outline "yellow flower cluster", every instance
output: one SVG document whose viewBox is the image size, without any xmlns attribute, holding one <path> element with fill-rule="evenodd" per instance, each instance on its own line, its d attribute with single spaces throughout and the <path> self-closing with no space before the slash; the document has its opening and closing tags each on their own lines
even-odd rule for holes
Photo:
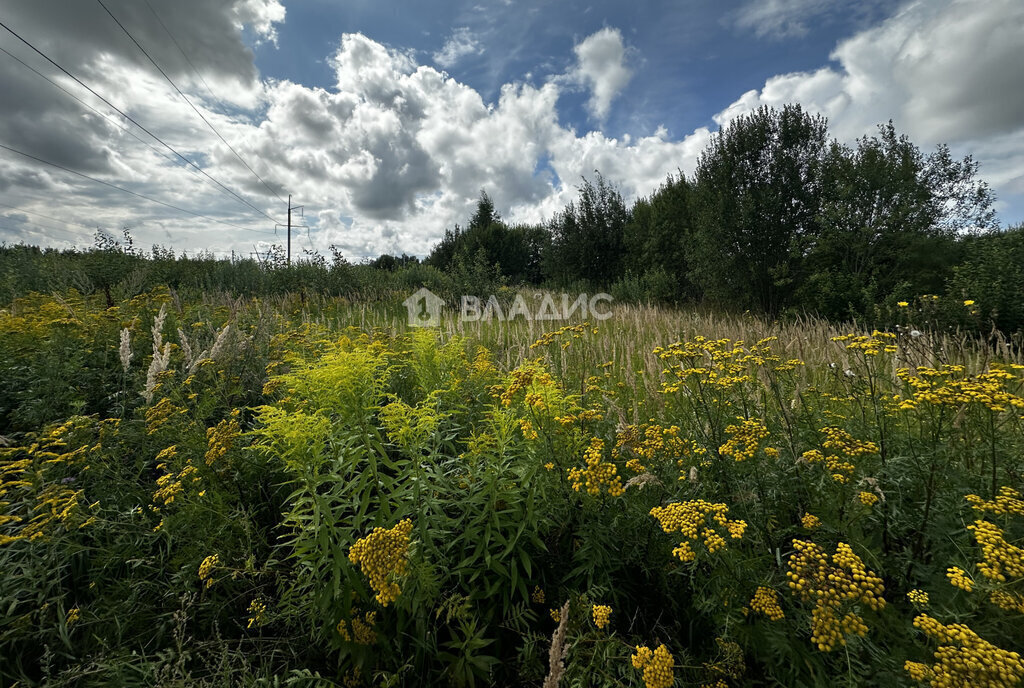
<svg viewBox="0 0 1024 688">
<path fill-rule="evenodd" d="M 552 608 L 549 610 L 549 614 L 552 620 L 556 623 L 560 623 L 561 617 L 560 610 L 557 608 Z"/>
<path fill-rule="evenodd" d="M 1024 501 L 1020 492 L 1008 486 L 1004 486 L 999 489 L 999 495 L 992 501 L 985 500 L 975 494 L 968 494 L 965 498 L 974 510 L 981 512 L 990 512 L 997 515 L 1015 515 L 1024 516 Z"/>
<path fill-rule="evenodd" d="M 847 350 L 859 351 L 868 356 L 875 356 L 881 353 L 896 353 L 898 349 L 894 342 L 896 338 L 895 334 L 874 330 L 871 335 L 856 335 L 852 334 L 832 337 L 832 341 L 844 343 Z"/>
<path fill-rule="evenodd" d="M 1000 590 L 994 590 L 990 593 L 989 600 L 995 605 L 1007 611 L 1016 611 L 1024 614 L 1024 596 Z"/>
<path fill-rule="evenodd" d="M 519 419 L 519 424 L 525 440 L 535 440 L 539 436 L 531 421 L 527 419 Z"/>
<path fill-rule="evenodd" d="M 674 676 L 673 672 L 674 662 L 673 658 L 666 645 L 662 644 L 653 651 L 648 646 L 636 646 L 636 651 L 631 657 L 632 667 L 643 671 L 642 675 L 646 688 L 669 688 L 674 682 Z"/>
<path fill-rule="evenodd" d="M 402 576 L 406 572 L 408 548 L 413 525 L 411 519 L 404 519 L 390 529 L 376 526 L 370 534 L 354 543 L 349 551 L 349 560 L 354 564 L 358 564 L 363 572 L 369 579 L 370 584 L 376 593 L 376 600 L 385 607 L 399 596 L 401 592 L 400 586 L 390 578 Z"/>
<path fill-rule="evenodd" d="M 858 497 L 859 501 L 866 506 L 871 507 L 879 502 L 879 496 L 872 492 L 860 491 Z"/>
<path fill-rule="evenodd" d="M 595 605 L 592 606 L 592 616 L 594 624 L 600 629 L 604 629 L 608 625 L 610 616 L 612 612 L 612 607 L 605 605 Z"/>
<path fill-rule="evenodd" d="M 693 442 L 679 437 L 680 427 L 675 425 L 664 427 L 655 423 L 653 419 L 647 425 L 630 425 L 616 434 L 615 452 L 633 457 L 627 465 L 637 467 L 630 469 L 640 473 L 647 469 L 641 462 L 664 458 L 677 458 L 691 454 L 695 448 Z"/>
<path fill-rule="evenodd" d="M 844 484 L 848 482 L 855 469 L 855 465 L 850 461 L 865 455 L 879 453 L 878 445 L 873 442 L 855 439 L 850 433 L 840 428 L 832 426 L 819 429 L 824 436 L 821 446 L 833 453 L 826 456 L 820 449 L 814 449 L 806 451 L 802 454 L 802 460 L 813 464 L 824 463 L 834 481 Z"/>
<path fill-rule="evenodd" d="M 588 494 L 597 495 L 604 489 L 610 496 L 617 497 L 622 495 L 624 491 L 620 477 L 617 473 L 617 467 L 612 463 L 603 461 L 604 441 L 596 437 L 591 439 L 588 447 L 584 453 L 584 459 L 587 466 L 584 470 L 576 467 L 568 469 L 568 478 L 573 489 L 577 492 L 584 488 Z"/>
<path fill-rule="evenodd" d="M 176 455 L 177 445 L 172 445 L 159 452 L 156 458 L 159 462 L 156 469 L 168 471 L 156 480 L 157 488 L 153 495 L 154 501 L 165 506 L 174 502 L 176 498 L 182 495 L 186 486 L 199 482 L 198 469 L 191 463 L 191 459 L 187 459 L 185 464 L 179 472 L 167 468 L 166 461 L 172 460 Z"/>
<path fill-rule="evenodd" d="M 812 642 L 822 651 L 831 651 L 838 644 L 845 645 L 847 634 L 865 635 L 868 629 L 859 615 L 851 611 L 840 618 L 839 614 L 845 603 L 861 603 L 874 610 L 879 610 L 885 606 L 881 579 L 865 567 L 862 561 L 846 543 L 839 543 L 831 557 L 818 545 L 810 541 L 796 540 L 792 543 L 796 551 L 789 559 L 789 584 L 792 594 L 804 601 L 815 601 L 815 607 L 812 612 Z"/>
<path fill-rule="evenodd" d="M 264 616 L 267 610 L 267 604 L 263 601 L 259 599 L 253 599 L 248 608 L 248 615 L 249 615 L 247 627 L 249 630 L 254 626 L 260 626 L 263 624 Z"/>
<path fill-rule="evenodd" d="M 536 586 L 531 594 L 531 598 L 532 602 L 539 604 L 543 604 L 546 598 L 544 590 L 539 586 Z"/>
<path fill-rule="evenodd" d="M 145 418 L 146 422 L 147 434 L 154 434 L 176 417 L 187 413 L 187 409 L 174 405 L 168 398 L 164 397 L 159 400 L 156 404 L 146 409 Z"/>
<path fill-rule="evenodd" d="M 584 334 L 590 326 L 588 322 L 575 325 L 567 325 L 562 327 L 557 330 L 545 333 L 532 344 L 530 346 L 531 349 L 549 345 L 554 341 L 564 335 L 570 335 L 574 338 L 579 339 L 580 335 Z"/>
<path fill-rule="evenodd" d="M 916 681 L 928 681 L 932 687 L 943 687 L 968 686 L 980 688 L 1008 688 L 1024 682 L 1024 664 L 1019 653 L 1004 650 L 984 640 L 964 624 L 944 625 L 926 614 L 916 616 L 913 625 L 940 644 L 934 655 L 936 662 L 931 666 L 915 662 L 906 662 L 904 668 Z"/>
<path fill-rule="evenodd" d="M 951 567 L 947 569 L 946 575 L 952 585 L 969 593 L 973 590 L 974 582 L 967 574 L 964 570 L 959 567 Z"/>
<path fill-rule="evenodd" d="M 205 558 L 201 563 L 198 573 L 200 580 L 204 582 L 205 587 L 210 588 L 213 584 L 213 571 L 220 565 L 219 554 L 213 554 Z"/>
<path fill-rule="evenodd" d="M 907 597 L 910 601 L 910 602 L 916 606 L 925 607 L 929 605 L 929 597 L 928 593 L 919 589 L 913 589 L 907 593 Z"/>
<path fill-rule="evenodd" d="M 206 466 L 210 466 L 225 456 L 241 433 L 241 429 L 237 420 L 238 410 L 232 411 L 231 418 L 220 421 L 215 427 L 206 429 L 208 449 L 205 455 Z"/>
<path fill-rule="evenodd" d="M 495 388 L 496 394 L 503 406 L 507 407 L 511 406 L 517 394 L 526 390 L 532 389 L 536 390 L 537 386 L 554 386 L 554 381 L 549 373 L 539 368 L 539 359 L 527 363 L 511 371 L 509 383 L 503 388 L 499 386 Z M 532 404 L 536 405 L 538 401 L 542 401 L 542 397 L 535 391 L 529 393 Z"/>
<path fill-rule="evenodd" d="M 677 392 L 687 380 L 695 380 L 700 385 L 706 384 L 721 389 L 728 389 L 753 380 L 748 369 L 748 363 L 769 362 L 763 354 L 751 355 L 743 348 L 743 342 L 726 339 L 710 340 L 702 336 L 697 336 L 693 341 L 671 343 L 667 348 L 657 347 L 652 352 L 663 361 L 669 362 L 669 366 L 662 374 L 674 376 L 675 381 L 662 383 L 662 394 L 669 394 Z"/>
<path fill-rule="evenodd" d="M 975 539 L 982 549 L 984 561 L 976 564 L 978 569 L 987 579 L 998 582 L 1006 582 L 1007 578 L 1024 578 L 1024 550 L 1009 543 L 1004 539 L 1002 530 L 994 524 L 987 521 L 978 520 L 967 528 L 972 531 Z"/>
<path fill-rule="evenodd" d="M 801 519 L 802 526 L 807 529 L 814 529 L 820 527 L 822 523 L 821 519 L 818 517 L 809 513 L 805 513 Z"/>
<path fill-rule="evenodd" d="M 352 619 L 350 623 L 344 619 L 340 620 L 336 627 L 337 632 L 345 641 L 365 645 L 373 645 L 377 640 L 377 635 L 374 629 L 376 621 L 376 611 L 367 612 L 360 618 L 358 609 L 353 609 Z"/>
<path fill-rule="evenodd" d="M 732 456 L 737 462 L 752 458 L 760 446 L 760 441 L 768 437 L 769 432 L 762 420 L 737 418 L 741 423 L 727 426 L 725 430 L 730 436 L 724 445 L 719 447 L 719 453 L 724 456 Z"/>
<path fill-rule="evenodd" d="M 906 401 L 911 405 L 925 403 L 958 407 L 967 404 L 980 404 L 996 412 L 1007 411 L 1011 408 L 1024 410 L 1024 398 L 1007 389 L 1011 383 L 1019 384 L 1021 380 L 1007 369 L 994 365 L 987 371 L 974 376 L 962 377 L 966 369 L 960 365 L 944 365 L 939 369 L 922 367 L 916 369 L 916 375 L 912 375 L 908 369 L 897 369 L 897 376 L 913 389 L 913 395 Z"/>
<path fill-rule="evenodd" d="M 69 609 L 66 616 L 66 625 L 70 626 L 79 621 L 80 617 L 80 610 L 78 607 L 74 607 Z"/>
<path fill-rule="evenodd" d="M 763 614 L 773 621 L 782 619 L 785 615 L 779 603 L 779 594 L 774 590 L 765 586 L 759 586 L 750 602 L 750 608 L 754 611 Z"/>
<path fill-rule="evenodd" d="M 649 513 L 658 520 L 663 531 L 667 533 L 680 532 L 686 539 L 695 542 L 701 538 L 710 554 L 726 547 L 726 539 L 714 528 L 723 527 L 732 539 L 740 539 L 748 525 L 742 520 L 731 520 L 727 517 L 728 509 L 724 503 L 711 503 L 704 500 L 692 500 L 690 501 L 670 503 L 663 507 L 653 507 Z M 683 540 L 672 554 L 684 562 L 692 561 L 697 557 L 689 542 Z"/>
</svg>

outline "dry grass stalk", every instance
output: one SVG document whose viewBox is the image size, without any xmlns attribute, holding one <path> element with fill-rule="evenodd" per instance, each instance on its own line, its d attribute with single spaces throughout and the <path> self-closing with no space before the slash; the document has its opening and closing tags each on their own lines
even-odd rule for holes
<svg viewBox="0 0 1024 688">
<path fill-rule="evenodd" d="M 553 633 L 551 647 L 549 653 L 549 672 L 544 681 L 543 688 L 557 688 L 564 671 L 564 662 L 568 649 L 566 642 L 566 636 L 569 607 L 569 602 L 565 601 L 560 611 L 559 624 Z"/>
</svg>

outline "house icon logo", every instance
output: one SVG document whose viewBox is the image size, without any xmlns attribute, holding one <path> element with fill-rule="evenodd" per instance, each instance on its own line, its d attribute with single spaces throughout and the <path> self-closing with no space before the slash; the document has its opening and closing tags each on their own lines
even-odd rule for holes
<svg viewBox="0 0 1024 688">
<path fill-rule="evenodd" d="M 444 300 L 423 286 L 402 302 L 408 312 L 408 325 L 414 327 L 435 327 L 440 325 L 440 318 Z"/>
</svg>

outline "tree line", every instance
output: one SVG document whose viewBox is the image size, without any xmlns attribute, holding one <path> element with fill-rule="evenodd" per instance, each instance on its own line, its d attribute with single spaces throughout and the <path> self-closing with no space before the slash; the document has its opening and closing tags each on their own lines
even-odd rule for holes
<svg viewBox="0 0 1024 688">
<path fill-rule="evenodd" d="M 452 275 L 475 275 L 512 284 L 609 289 L 626 298 L 675 303 L 699 301 L 731 309 L 756 311 L 772 315 L 801 312 L 837 319 L 877 320 L 879 307 L 941 294 L 982 304 L 987 318 L 1006 331 L 1024 326 L 1024 311 L 1018 297 L 1024 292 L 1024 240 L 1021 227 L 1000 231 L 993 208 L 994 196 L 971 157 L 956 160 L 944 144 L 927 155 L 889 122 L 850 146 L 829 138 L 827 120 L 791 104 L 778 109 L 766 106 L 736 119 L 712 136 L 692 175 L 670 174 L 660 188 L 630 205 L 600 174 L 580 185 L 578 198 L 541 225 L 516 225 L 503 222 L 485 191 L 467 225 L 448 230 L 424 262 Z"/>
</svg>

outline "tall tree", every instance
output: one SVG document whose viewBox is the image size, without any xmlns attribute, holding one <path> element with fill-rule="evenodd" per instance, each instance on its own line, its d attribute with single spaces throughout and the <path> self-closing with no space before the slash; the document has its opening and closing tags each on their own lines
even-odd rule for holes
<svg viewBox="0 0 1024 688">
<path fill-rule="evenodd" d="M 906 296 L 940 291 L 960 256 L 958 238 L 964 231 L 989 229 L 995 226 L 992 195 L 987 185 L 976 178 L 978 166 L 970 157 L 954 161 L 945 145 L 926 157 L 905 135 L 898 135 L 892 122 L 879 126 L 879 135 L 859 139 L 855 149 L 833 142 L 823 168 L 824 195 L 818 220 L 819 232 L 806 255 L 809 275 L 803 291 L 805 306 L 829 317 L 868 316 L 876 303 L 899 290 Z"/>
<path fill-rule="evenodd" d="M 790 304 L 799 279 L 803 255 L 815 232 L 822 192 L 820 169 L 827 147 L 827 121 L 822 117 L 808 114 L 798 105 L 785 105 L 780 111 L 766 106 L 736 119 L 715 135 L 698 161 L 693 202 L 695 215 L 692 276 L 710 298 L 734 307 L 757 308 L 772 314 Z"/>
<path fill-rule="evenodd" d="M 584 178 L 577 200 L 572 202 L 549 222 L 551 245 L 546 263 L 547 275 L 563 285 L 579 280 L 597 284 L 610 284 L 623 273 L 623 239 L 629 214 L 620 192 L 612 186 L 598 173 L 596 185 Z"/>
</svg>

